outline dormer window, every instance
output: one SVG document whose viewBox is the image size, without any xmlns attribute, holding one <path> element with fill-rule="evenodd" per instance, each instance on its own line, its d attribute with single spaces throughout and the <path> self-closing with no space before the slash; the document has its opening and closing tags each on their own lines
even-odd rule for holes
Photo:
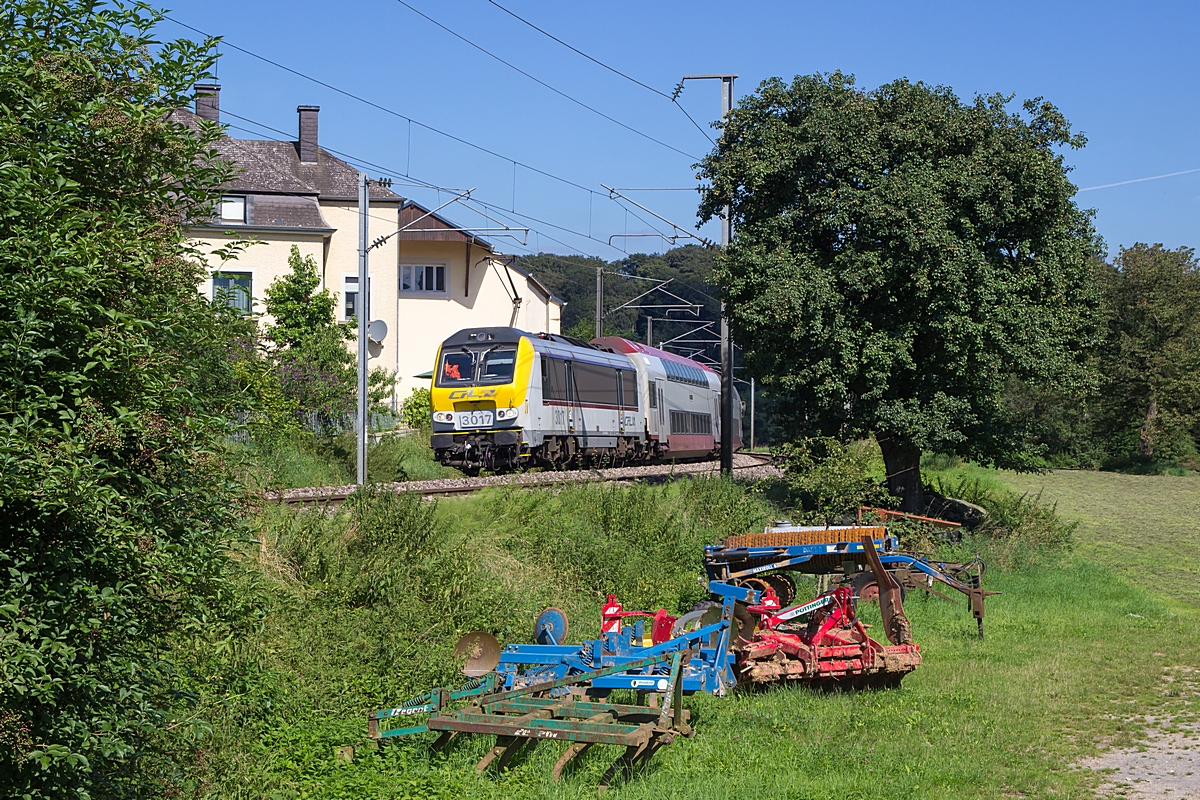
<svg viewBox="0 0 1200 800">
<path fill-rule="evenodd" d="M 244 196 L 226 196 L 221 198 L 218 205 L 219 221 L 226 223 L 231 223 L 244 224 L 246 221 L 246 201 Z"/>
</svg>

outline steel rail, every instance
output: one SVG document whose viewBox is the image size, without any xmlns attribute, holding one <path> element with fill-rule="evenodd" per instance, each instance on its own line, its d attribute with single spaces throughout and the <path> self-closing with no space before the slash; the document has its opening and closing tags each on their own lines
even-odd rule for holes
<svg viewBox="0 0 1200 800">
<path fill-rule="evenodd" d="M 718 474 L 718 461 L 702 461 L 631 467 L 616 467 L 599 470 L 583 469 L 529 473 L 525 472 L 479 478 L 455 478 L 380 484 L 375 485 L 382 491 L 413 492 L 427 496 L 449 496 L 473 493 L 497 486 L 514 486 L 528 488 L 558 486 L 575 483 L 634 481 L 711 473 Z M 263 501 L 295 505 L 340 505 L 359 487 L 347 486 L 317 487 L 260 492 L 259 496 Z M 767 454 L 751 453 L 737 453 L 736 457 L 753 459 L 754 463 L 744 463 L 734 467 L 734 472 L 774 465 L 774 457 Z M 629 469 L 640 470 L 635 474 L 605 474 L 625 471 Z"/>
</svg>

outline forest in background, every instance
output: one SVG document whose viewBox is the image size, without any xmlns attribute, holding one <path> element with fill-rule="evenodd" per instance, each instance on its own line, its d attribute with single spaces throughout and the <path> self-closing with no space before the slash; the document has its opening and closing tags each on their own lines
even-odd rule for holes
<svg viewBox="0 0 1200 800">
<path fill-rule="evenodd" d="M 1192 248 L 1171 249 L 1139 243 L 1095 264 L 1095 280 L 1101 294 L 1101 334 L 1088 356 L 1092 378 L 1087 392 L 1078 394 L 1047 386 L 1032 386 L 1014 378 L 1007 383 L 1006 402 L 1029 419 L 1029 434 L 1041 448 L 1045 467 L 1165 471 L 1200 469 L 1200 265 Z M 673 310 L 670 315 L 685 320 L 719 321 L 718 289 L 711 284 L 718 253 L 692 244 L 657 254 L 635 254 L 608 263 L 600 258 L 543 253 L 520 260 L 565 303 L 562 332 L 587 341 L 595 335 L 596 268 L 604 269 L 604 333 L 646 342 L 648 318 L 653 317 L 655 345 L 674 337 L 715 339 L 717 335 L 686 336 L 692 325 L 663 321 L 664 310 L 632 307 L 612 312 L 653 287 L 653 281 L 671 281 L 663 287 L 700 308 L 698 316 Z M 774 397 L 760 385 L 756 393 L 755 416 L 756 445 L 774 446 L 806 433 L 803 424 L 780 418 Z M 700 351 L 700 360 L 718 361 L 720 348 L 711 343 L 668 348 L 688 355 L 691 346 Z M 738 383 L 744 406 L 743 428 L 749 442 L 749 388 Z M 676 302 L 656 292 L 636 302 L 634 306 Z M 737 367 L 739 380 L 751 378 Z"/>
</svg>

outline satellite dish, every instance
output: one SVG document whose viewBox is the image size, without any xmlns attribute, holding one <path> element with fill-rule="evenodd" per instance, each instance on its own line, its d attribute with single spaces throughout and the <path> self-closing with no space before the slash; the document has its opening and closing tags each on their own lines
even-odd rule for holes
<svg viewBox="0 0 1200 800">
<path fill-rule="evenodd" d="M 386 324 L 383 320 L 373 320 L 368 325 L 368 337 L 370 341 L 377 343 L 381 343 L 385 338 L 388 332 Z"/>
</svg>

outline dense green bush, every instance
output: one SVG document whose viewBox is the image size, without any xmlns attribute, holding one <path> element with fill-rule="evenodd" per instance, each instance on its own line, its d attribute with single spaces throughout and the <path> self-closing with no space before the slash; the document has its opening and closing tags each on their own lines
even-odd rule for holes
<svg viewBox="0 0 1200 800">
<path fill-rule="evenodd" d="M 988 513 L 982 522 L 973 530 L 967 540 L 967 549 L 982 550 L 988 562 L 1001 567 L 1012 567 L 1068 551 L 1073 547 L 1078 524 L 1060 519 L 1054 505 L 1045 503 L 1040 497 L 1017 493 L 974 478 L 945 479 L 937 477 L 931 488 L 940 495 L 966 501 L 981 507 Z"/>
<path fill-rule="evenodd" d="M 320 283 L 315 260 L 310 256 L 302 256 L 294 244 L 289 255 L 290 273 L 274 280 L 265 293 L 265 308 L 275 321 L 266 329 L 265 348 L 276 371 L 284 394 L 295 403 L 298 409 L 331 417 L 353 413 L 357 400 L 357 357 L 346 346 L 356 340 L 356 327 L 353 321 L 341 325 L 335 321 L 336 300 L 328 290 L 316 290 Z M 367 377 L 371 403 L 378 404 L 390 392 L 394 375 L 383 368 L 374 368 Z"/>
<path fill-rule="evenodd" d="M 404 402 L 401 409 L 401 418 L 405 425 L 418 430 L 427 431 L 432 427 L 431 415 L 432 411 L 431 398 L 431 390 L 422 387 L 414 389 L 411 395 Z"/>
<path fill-rule="evenodd" d="M 237 393 L 228 350 L 235 333 L 196 291 L 205 266 L 184 247 L 183 220 L 208 214 L 228 170 L 211 159 L 216 126 L 181 127 L 168 113 L 189 103 L 193 85 L 212 63 L 214 42 L 157 44 L 150 30 L 161 17 L 142 6 L 108 7 L 85 0 L 6 2 L 0 14 L 0 504 L 0 780 L 5 797 L 99 797 L 170 795 L 173 770 L 161 741 L 181 708 L 169 647 L 185 639 L 196 652 L 228 646 L 235 600 L 227 551 L 239 528 L 236 487 L 229 484 L 220 450 L 232 411 L 245 407 Z"/>
<path fill-rule="evenodd" d="M 860 506 L 892 506 L 896 501 L 873 473 L 873 462 L 878 459 L 877 446 L 870 440 L 845 444 L 831 437 L 814 437 L 783 445 L 776 449 L 795 508 L 797 520 L 803 519 L 820 524 L 829 524 L 842 517 L 855 517 Z"/>
</svg>

